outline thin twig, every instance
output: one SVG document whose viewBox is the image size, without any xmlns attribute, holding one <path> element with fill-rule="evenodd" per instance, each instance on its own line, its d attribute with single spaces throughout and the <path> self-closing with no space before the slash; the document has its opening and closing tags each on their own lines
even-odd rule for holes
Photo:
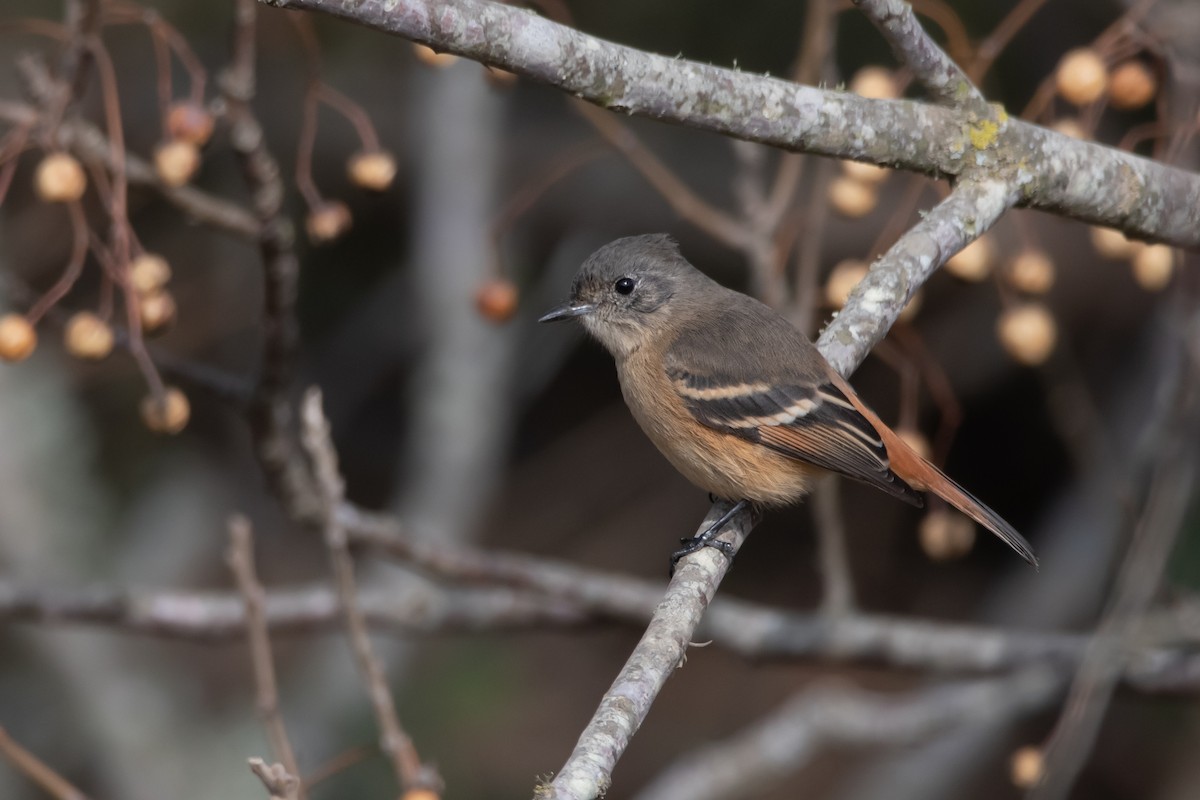
<svg viewBox="0 0 1200 800">
<path fill-rule="evenodd" d="M 322 410 L 320 390 L 309 389 L 302 403 L 302 439 L 313 464 L 324 509 L 323 529 L 346 631 L 361 675 L 365 683 L 380 732 L 380 747 L 391 762 L 401 790 L 424 788 L 440 793 L 441 779 L 432 768 L 422 764 L 412 741 L 401 725 L 383 668 L 371 645 L 365 618 L 358 604 L 354 562 L 350 554 L 346 529 L 334 511 L 343 501 L 344 487 L 330 435 L 329 425 Z"/>
<path fill-rule="evenodd" d="M 248 763 L 251 770 L 261 781 L 270 794 L 270 800 L 300 800 L 300 782 L 297 776 L 278 763 L 268 764 L 259 758 L 249 758 Z"/>
<path fill-rule="evenodd" d="M 268 625 L 264 608 L 266 594 L 258 578 L 255 565 L 252 529 L 249 520 L 239 515 L 231 518 L 229 522 L 230 545 L 225 556 L 245 604 L 246 632 L 251 658 L 256 689 L 256 705 L 266 731 L 273 755 L 291 775 L 298 776 L 300 772 L 279 705 L 278 691 Z M 296 790 L 297 800 L 305 800 L 304 786 L 300 785 Z"/>
<path fill-rule="evenodd" d="M 0 754 L 18 771 L 57 800 L 87 800 L 87 796 L 75 787 L 52 768 L 13 739 L 2 725 L 0 727 Z"/>
<path fill-rule="evenodd" d="M 818 548 L 820 571 L 824 582 L 821 611 L 835 618 L 842 618 L 854 608 L 854 587 L 846 543 L 846 532 L 840 505 L 840 483 L 838 478 L 831 476 L 815 486 L 811 502 L 818 535 Z"/>
</svg>

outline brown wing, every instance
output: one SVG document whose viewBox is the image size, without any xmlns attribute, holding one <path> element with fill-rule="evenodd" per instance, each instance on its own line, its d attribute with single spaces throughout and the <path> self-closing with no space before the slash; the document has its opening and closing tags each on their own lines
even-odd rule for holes
<svg viewBox="0 0 1200 800">
<path fill-rule="evenodd" d="M 877 431 L 836 386 L 829 382 L 817 385 L 781 384 L 769 381 L 757 381 L 711 373 L 700 374 L 686 370 L 676 360 L 668 359 L 668 378 L 696 420 L 707 426 L 762 445 L 786 456 L 859 480 L 915 505 L 922 505 L 921 496 L 891 470 L 887 450 Z"/>
</svg>

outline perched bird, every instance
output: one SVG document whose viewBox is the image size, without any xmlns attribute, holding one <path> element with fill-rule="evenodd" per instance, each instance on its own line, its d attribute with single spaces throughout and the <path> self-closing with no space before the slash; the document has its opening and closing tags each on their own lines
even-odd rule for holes
<svg viewBox="0 0 1200 800">
<path fill-rule="evenodd" d="M 541 323 L 576 318 L 614 356 L 624 399 L 641 428 L 674 466 L 695 485 L 742 508 L 747 502 L 766 507 L 789 505 L 805 496 L 817 476 L 829 471 L 860 481 L 912 504 L 923 505 L 917 490 L 932 492 L 1001 538 L 1029 563 L 1038 565 L 1030 545 L 1013 527 L 918 454 L 869 409 L 804 334 L 768 306 L 713 281 L 690 264 L 667 234 L 621 238 L 600 248 L 585 261 L 573 281 L 570 300 L 541 317 Z M 732 510 L 676 554 L 674 559 L 705 546 L 729 547 L 712 538 L 736 511 Z"/>
</svg>

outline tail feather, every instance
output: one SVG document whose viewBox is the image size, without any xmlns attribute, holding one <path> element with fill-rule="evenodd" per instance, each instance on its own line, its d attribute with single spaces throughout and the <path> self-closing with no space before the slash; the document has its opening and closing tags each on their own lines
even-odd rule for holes
<svg viewBox="0 0 1200 800">
<path fill-rule="evenodd" d="M 1011 547 L 1019 555 L 1037 570 L 1038 560 L 1030 544 L 1012 525 L 929 462 L 914 451 L 896 435 L 888 431 L 889 436 L 885 433 L 885 443 L 888 449 L 894 471 L 903 479 L 916 488 L 932 492 L 990 531 Z"/>
</svg>

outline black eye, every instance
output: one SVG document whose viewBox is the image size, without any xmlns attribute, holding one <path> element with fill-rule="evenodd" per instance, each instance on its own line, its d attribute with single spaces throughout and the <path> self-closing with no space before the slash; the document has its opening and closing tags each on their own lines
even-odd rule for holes
<svg viewBox="0 0 1200 800">
<path fill-rule="evenodd" d="M 632 278 L 628 277 L 622 277 L 615 282 L 614 287 L 619 294 L 628 295 L 633 291 L 636 285 L 636 281 Z"/>
</svg>

